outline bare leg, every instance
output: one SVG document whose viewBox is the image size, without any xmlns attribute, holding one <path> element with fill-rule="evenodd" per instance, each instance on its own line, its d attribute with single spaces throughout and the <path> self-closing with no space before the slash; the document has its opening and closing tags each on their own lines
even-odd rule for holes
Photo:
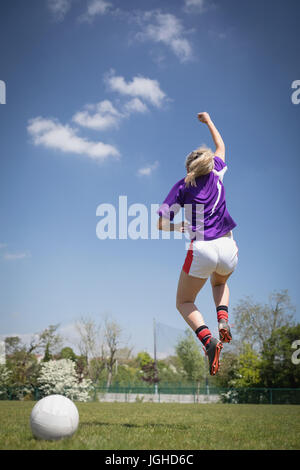
<svg viewBox="0 0 300 470">
<path fill-rule="evenodd" d="M 222 276 L 214 272 L 211 276 L 211 282 L 214 300 L 218 312 L 217 314 L 218 320 L 219 336 L 222 342 L 228 343 L 232 340 L 232 336 L 228 322 L 228 317 L 229 293 L 229 289 L 226 281 L 232 273 L 226 276 Z M 218 309 L 222 305 L 221 310 L 219 313 Z M 224 311 L 227 306 L 226 313 Z M 220 312 L 220 317 L 218 316 Z"/>
<path fill-rule="evenodd" d="M 228 274 L 230 275 L 222 276 L 216 273 L 213 273 L 210 278 L 212 289 L 213 296 L 216 307 L 220 306 L 221 305 L 226 305 L 228 308 L 229 302 L 229 294 L 230 294 L 228 286 L 226 281 L 230 276 L 232 273 Z"/>
<path fill-rule="evenodd" d="M 184 319 L 193 330 L 195 331 L 201 326 L 205 324 L 202 314 L 200 312 L 197 308 L 194 302 L 197 296 L 197 295 L 204 285 L 207 279 L 203 279 L 191 276 L 187 274 L 183 271 L 181 272 L 178 284 L 176 302 L 176 306 L 179 311 Z"/>
</svg>

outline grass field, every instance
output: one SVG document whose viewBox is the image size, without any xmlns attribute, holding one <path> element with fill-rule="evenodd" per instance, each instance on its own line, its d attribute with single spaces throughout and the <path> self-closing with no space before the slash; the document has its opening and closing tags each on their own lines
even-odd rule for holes
<svg viewBox="0 0 300 470">
<path fill-rule="evenodd" d="M 215 404 L 194 405 L 182 404 L 124 403 L 76 403 L 79 411 L 80 421 L 78 430 L 72 438 L 54 442 L 36 440 L 31 433 L 28 419 L 35 402 L 26 402 L 0 401 L 0 449 L 24 449 L 28 450 L 37 449 L 67 449 L 143 450 L 182 450 L 227 449 L 234 450 L 251 449 L 284 449 L 300 449 L 300 406 L 294 405 L 237 405 Z"/>
</svg>

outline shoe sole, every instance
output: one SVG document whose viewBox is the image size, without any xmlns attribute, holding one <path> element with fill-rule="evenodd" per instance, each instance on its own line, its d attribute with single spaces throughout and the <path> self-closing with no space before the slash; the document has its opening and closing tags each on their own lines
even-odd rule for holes
<svg viewBox="0 0 300 470">
<path fill-rule="evenodd" d="M 220 340 L 224 343 L 230 343 L 230 342 L 232 339 L 231 335 L 230 335 L 228 330 L 224 328 L 221 328 L 219 331 Z"/>
<path fill-rule="evenodd" d="M 215 354 L 212 365 L 211 364 L 210 375 L 214 375 L 218 372 L 220 364 L 219 361 L 220 354 L 223 347 L 222 343 L 220 342 L 218 342 L 216 346 Z"/>
</svg>

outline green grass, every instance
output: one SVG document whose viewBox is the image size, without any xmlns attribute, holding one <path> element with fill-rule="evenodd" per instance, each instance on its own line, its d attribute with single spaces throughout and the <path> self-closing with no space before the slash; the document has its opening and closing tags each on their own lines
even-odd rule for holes
<svg viewBox="0 0 300 470">
<path fill-rule="evenodd" d="M 41 449 L 71 449 L 139 450 L 143 449 L 154 450 L 241 449 L 300 449 L 300 405 L 268 405 L 186 404 L 122 403 L 76 403 L 80 416 L 79 428 L 72 438 L 53 442 L 36 440 L 32 435 L 28 419 L 35 402 L 26 402 L 0 401 L 0 449 Z"/>
</svg>

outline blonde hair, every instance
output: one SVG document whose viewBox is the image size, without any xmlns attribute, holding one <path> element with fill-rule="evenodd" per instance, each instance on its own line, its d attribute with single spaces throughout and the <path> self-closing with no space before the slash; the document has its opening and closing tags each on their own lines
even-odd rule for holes
<svg viewBox="0 0 300 470">
<path fill-rule="evenodd" d="M 196 182 L 195 180 L 197 177 L 205 175 L 211 172 L 214 168 L 214 155 L 211 149 L 203 146 L 193 151 L 187 156 L 185 164 L 187 172 L 187 177 L 186 175 L 185 181 L 186 185 L 196 186 Z"/>
</svg>

